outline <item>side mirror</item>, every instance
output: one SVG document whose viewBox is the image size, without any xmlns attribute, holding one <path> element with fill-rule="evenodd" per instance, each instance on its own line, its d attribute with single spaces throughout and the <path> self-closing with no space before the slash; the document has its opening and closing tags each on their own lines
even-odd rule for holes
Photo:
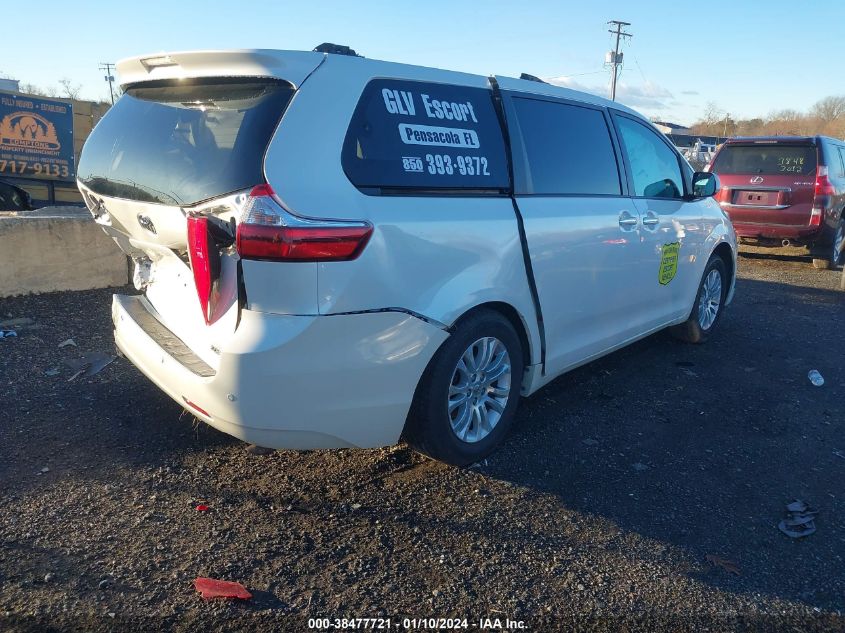
<svg viewBox="0 0 845 633">
<path fill-rule="evenodd" d="M 720 189 L 720 183 L 717 175 L 709 172 L 694 172 L 692 180 L 692 198 L 701 198 L 714 196 Z"/>
</svg>

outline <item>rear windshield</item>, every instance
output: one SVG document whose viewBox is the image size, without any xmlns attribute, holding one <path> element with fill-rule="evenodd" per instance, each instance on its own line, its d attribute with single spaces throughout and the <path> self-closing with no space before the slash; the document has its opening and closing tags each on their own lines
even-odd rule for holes
<svg viewBox="0 0 845 633">
<path fill-rule="evenodd" d="M 126 199 L 167 204 L 188 205 L 252 186 L 263 181 L 263 157 L 270 138 L 293 93 L 291 85 L 278 80 L 194 80 L 189 83 L 155 82 L 128 89 L 98 124 L 85 143 L 78 169 L 79 181 L 97 193 Z"/>
<path fill-rule="evenodd" d="M 711 171 L 720 174 L 762 174 L 771 175 L 784 174 L 807 175 L 814 174 L 816 170 L 816 147 L 808 145 L 783 145 L 779 144 L 765 145 L 761 144 L 749 145 L 736 145 L 730 144 L 723 147 L 717 156 Z"/>
</svg>

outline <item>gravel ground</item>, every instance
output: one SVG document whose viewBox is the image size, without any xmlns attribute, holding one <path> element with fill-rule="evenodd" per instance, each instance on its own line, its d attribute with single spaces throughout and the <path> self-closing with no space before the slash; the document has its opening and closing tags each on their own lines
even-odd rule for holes
<svg viewBox="0 0 845 633">
<path fill-rule="evenodd" d="M 714 338 L 705 346 L 686 346 L 661 333 L 562 377 L 522 404 L 508 444 L 485 463 L 463 471 L 425 459 L 403 446 L 382 449 L 252 454 L 243 444 L 194 420 L 121 358 L 93 377 L 74 379 L 63 361 L 87 351 L 112 351 L 108 289 L 0 300 L 0 319 L 23 316 L 34 320 L 0 345 L 0 630 L 308 630 L 308 618 L 393 617 L 393 628 L 402 628 L 402 617 L 464 617 L 475 630 L 483 617 L 519 620 L 530 630 L 845 630 L 845 486 L 843 297 L 837 272 L 813 270 L 805 261 L 751 253 L 741 259 L 737 295 Z M 786 503 L 798 497 L 818 509 L 815 535 L 792 541 L 777 530 Z M 249 602 L 204 601 L 192 588 L 197 575 L 240 581 L 255 595 Z M 818 389 L 806 379 L 809 369 L 819 369 L 827 383 Z M 78 346 L 56 347 L 70 337 Z"/>
</svg>

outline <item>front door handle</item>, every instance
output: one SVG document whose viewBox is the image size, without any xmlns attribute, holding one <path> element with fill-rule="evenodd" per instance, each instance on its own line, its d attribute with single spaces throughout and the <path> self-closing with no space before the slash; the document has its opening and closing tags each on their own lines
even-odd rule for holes
<svg viewBox="0 0 845 633">
<path fill-rule="evenodd" d="M 652 211 L 648 211 L 645 215 L 642 220 L 644 227 L 651 230 L 655 230 L 659 224 L 660 220 L 656 213 Z"/>
<path fill-rule="evenodd" d="M 627 211 L 622 211 L 619 216 L 619 225 L 623 230 L 628 231 L 633 230 L 637 225 L 639 221 L 638 218 L 632 215 Z"/>
</svg>

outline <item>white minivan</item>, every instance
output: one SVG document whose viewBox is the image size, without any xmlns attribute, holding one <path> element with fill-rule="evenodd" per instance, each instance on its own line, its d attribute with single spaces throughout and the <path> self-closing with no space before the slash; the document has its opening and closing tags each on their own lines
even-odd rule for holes
<svg viewBox="0 0 845 633">
<path fill-rule="evenodd" d="M 719 185 L 714 174 L 694 173 L 675 148 L 645 118 L 618 103 L 537 81 L 473 75 L 322 52 L 248 50 L 184 52 L 137 57 L 116 64 L 124 93 L 87 139 L 78 168 L 78 185 L 95 220 L 133 260 L 136 295 L 114 295 L 112 314 L 118 348 L 152 381 L 200 420 L 245 441 L 272 448 L 375 447 L 405 439 L 415 448 L 447 463 L 466 465 L 487 456 L 506 436 L 520 399 L 565 372 L 666 327 L 692 343 L 704 340 L 714 329 L 734 289 L 736 241 L 731 223 L 711 197 Z"/>
</svg>

